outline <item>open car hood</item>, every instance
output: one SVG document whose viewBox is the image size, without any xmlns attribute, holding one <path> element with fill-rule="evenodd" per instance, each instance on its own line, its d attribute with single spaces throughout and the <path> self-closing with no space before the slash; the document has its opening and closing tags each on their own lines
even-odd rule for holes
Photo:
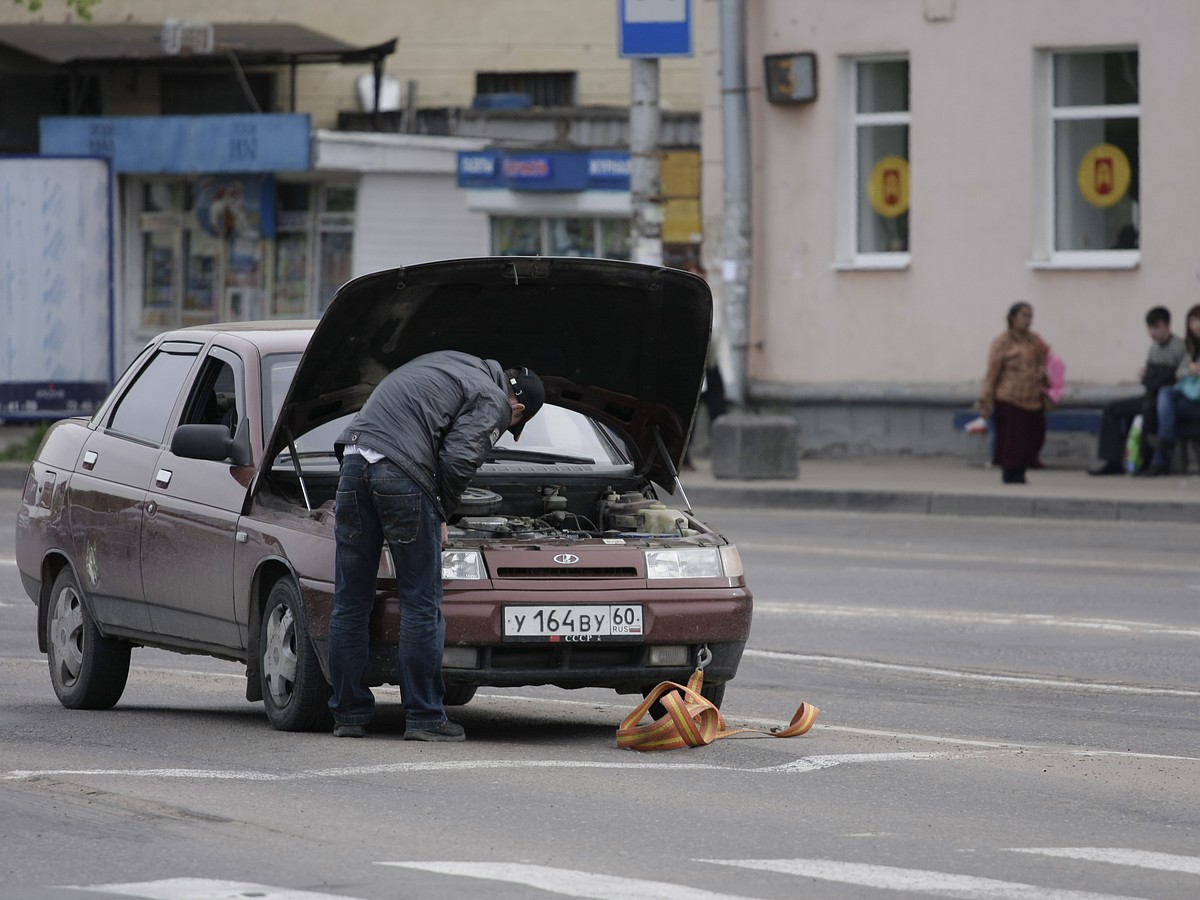
<svg viewBox="0 0 1200 900">
<path fill-rule="evenodd" d="M 673 466 L 678 469 L 692 426 L 702 384 L 712 323 L 712 296 L 704 279 L 679 270 L 606 259 L 495 257 L 434 262 L 368 274 L 342 285 L 319 322 L 296 373 L 267 448 L 265 466 L 294 438 L 363 406 L 373 389 L 389 372 L 411 359 L 433 350 L 452 349 L 499 361 L 503 367 L 528 366 L 543 379 L 547 402 L 591 415 L 625 437 L 640 469 L 663 486 L 673 482 L 658 446 L 657 432 Z"/>
</svg>

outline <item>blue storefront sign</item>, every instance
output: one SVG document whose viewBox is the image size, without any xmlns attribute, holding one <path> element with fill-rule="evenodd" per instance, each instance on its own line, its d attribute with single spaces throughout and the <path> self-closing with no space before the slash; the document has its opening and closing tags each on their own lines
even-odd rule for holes
<svg viewBox="0 0 1200 900">
<path fill-rule="evenodd" d="M 117 173 L 243 173 L 305 171 L 311 166 L 311 123 L 308 114 L 247 114 L 210 116 L 87 117 L 47 117 L 40 119 L 40 151 L 43 155 L 108 157 Z"/>
<path fill-rule="evenodd" d="M 621 151 L 556 151 L 486 150 L 459 152 L 457 164 L 457 185 L 463 188 L 485 188 L 543 192 L 575 192 L 591 190 L 629 191 L 629 153 Z"/>
</svg>

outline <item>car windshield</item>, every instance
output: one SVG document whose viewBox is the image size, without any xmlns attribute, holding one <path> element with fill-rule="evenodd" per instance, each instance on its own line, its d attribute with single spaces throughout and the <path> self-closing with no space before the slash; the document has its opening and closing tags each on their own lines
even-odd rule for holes
<svg viewBox="0 0 1200 900">
<path fill-rule="evenodd" d="M 629 465 L 630 457 L 621 439 L 613 432 L 584 414 L 547 403 L 524 427 L 520 441 L 515 441 L 510 433 L 504 432 L 489 456 L 488 463 L 516 462 L 616 466 Z M 300 359 L 298 354 L 272 355 L 264 360 L 263 397 L 264 433 L 269 434 L 278 415 Z M 350 414 L 331 421 L 299 437 L 295 442 L 296 453 L 301 460 L 334 459 L 333 443 L 354 417 Z M 276 465 L 291 466 L 291 453 L 286 449 L 275 461 Z"/>
</svg>

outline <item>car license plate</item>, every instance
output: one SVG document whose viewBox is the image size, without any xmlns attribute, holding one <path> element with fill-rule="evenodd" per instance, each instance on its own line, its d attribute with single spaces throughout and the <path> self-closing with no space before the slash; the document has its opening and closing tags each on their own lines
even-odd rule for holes
<svg viewBox="0 0 1200 900">
<path fill-rule="evenodd" d="M 575 606 L 521 606 L 503 606 L 503 639 L 509 641 L 587 642 L 600 641 L 637 641 L 643 639 L 643 609 L 641 605 Z"/>
</svg>

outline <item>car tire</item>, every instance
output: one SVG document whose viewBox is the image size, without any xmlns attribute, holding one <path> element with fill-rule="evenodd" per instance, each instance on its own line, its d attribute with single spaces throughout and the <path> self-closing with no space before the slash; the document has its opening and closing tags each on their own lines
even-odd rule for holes
<svg viewBox="0 0 1200 900">
<path fill-rule="evenodd" d="M 308 635 L 297 589 L 291 580 L 284 578 L 274 584 L 266 601 L 259 630 L 259 674 L 264 707 L 271 725 L 279 731 L 312 731 L 328 729 L 332 724 L 332 715 L 328 706 L 331 689 L 321 670 L 316 652 Z"/>
<path fill-rule="evenodd" d="M 445 688 L 443 703 L 446 706 L 463 706 L 470 702 L 476 694 L 477 686 L 471 685 L 450 685 Z"/>
<path fill-rule="evenodd" d="M 46 621 L 46 646 L 53 689 L 64 707 L 72 709 L 108 710 L 119 701 L 127 682 L 132 647 L 128 642 L 105 637 L 100 632 L 88 610 L 76 577 L 70 568 L 65 568 L 54 581 L 48 601 Z"/>
<path fill-rule="evenodd" d="M 723 701 L 726 683 L 718 684 L 705 684 L 701 686 L 700 694 L 719 709 Z M 661 703 L 656 701 L 650 708 L 649 713 L 650 717 L 656 720 L 667 714 L 667 710 Z M 647 698 L 657 685 L 642 689 L 642 697 Z"/>
</svg>

